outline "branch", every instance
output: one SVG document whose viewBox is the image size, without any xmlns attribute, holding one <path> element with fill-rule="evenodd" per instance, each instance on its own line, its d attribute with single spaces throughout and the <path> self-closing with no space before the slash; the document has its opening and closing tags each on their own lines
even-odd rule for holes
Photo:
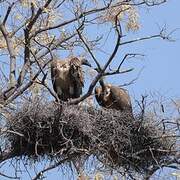
<svg viewBox="0 0 180 180">
<path fill-rule="evenodd" d="M 106 6 L 102 8 L 94 8 L 88 11 L 86 11 L 82 13 L 78 16 L 76 16 L 76 17 L 69 20 L 63 22 L 57 25 L 52 26 L 50 27 L 46 27 L 42 29 L 40 29 L 32 34 L 31 37 L 35 37 L 36 35 L 45 31 L 59 28 L 65 26 L 78 20 L 84 17 L 85 16 L 93 14 L 99 12 L 103 11 L 109 8 L 109 5 Z"/>
<path fill-rule="evenodd" d="M 86 16 L 91 15 L 95 13 L 97 13 L 107 10 L 109 8 L 114 8 L 118 6 L 125 5 L 129 5 L 129 3 L 125 1 L 123 2 L 117 3 L 113 5 L 110 4 L 112 4 L 111 2 L 106 5 L 106 6 L 98 8 L 97 7 L 83 12 L 74 18 L 71 19 L 63 22 L 59 24 L 49 27 L 47 27 L 40 29 L 33 33 L 31 37 L 35 37 L 36 35 L 45 31 L 46 31 L 59 28 L 65 26 L 74 22 Z M 133 4 L 134 5 L 138 5 L 145 4 L 144 1 L 143 3 Z"/>
<path fill-rule="evenodd" d="M 47 1 L 43 7 L 44 8 L 39 8 L 36 14 L 37 15 L 31 16 L 29 24 L 27 25 L 27 29 L 30 31 L 31 30 L 33 26 L 36 22 L 38 18 L 41 14 L 45 8 L 47 8 L 49 4 L 50 4 L 52 0 L 47 0 Z"/>
<path fill-rule="evenodd" d="M 128 41 L 127 41 L 120 43 L 120 45 L 124 45 L 136 42 L 140 41 L 147 40 L 155 38 L 159 38 L 163 39 L 170 40 L 170 37 L 165 35 L 164 33 L 164 29 L 162 29 L 159 34 L 155 35 L 149 36 L 144 37 L 135 39 Z"/>
<path fill-rule="evenodd" d="M 12 8 L 13 7 L 15 3 L 14 2 L 9 6 L 3 21 L 3 24 L 4 26 L 8 18 Z"/>
<path fill-rule="evenodd" d="M 13 95 L 8 99 L 7 99 L 3 105 L 5 106 L 12 102 L 14 100 L 20 95 L 24 93 L 24 91 L 25 91 L 31 86 L 42 71 L 41 70 L 40 68 L 38 71 L 33 77 L 24 87 L 17 89 L 15 94 Z M 52 61 L 50 60 L 44 64 L 42 68 L 43 69 Z"/>
<path fill-rule="evenodd" d="M 0 172 L 0 176 L 2 176 L 9 179 L 20 179 L 20 177 L 15 177 L 9 176 L 5 174 Z"/>
<path fill-rule="evenodd" d="M 120 87 L 127 86 L 128 86 L 135 83 L 135 82 L 139 77 L 143 69 L 143 67 L 139 72 L 137 76 L 130 81 L 126 83 L 120 85 Z"/>
<path fill-rule="evenodd" d="M 76 33 L 78 32 L 75 32 L 73 33 L 64 39 L 62 39 L 58 40 L 55 44 L 52 44 L 54 45 L 48 48 L 50 49 L 45 48 L 47 49 L 43 52 L 40 52 L 39 56 L 37 53 L 37 58 L 38 60 L 42 58 L 48 54 L 49 54 L 49 50 L 54 51 L 52 50 L 58 49 L 56 48 L 65 42 L 71 39 L 78 34 Z"/>
<path fill-rule="evenodd" d="M 30 41 L 31 39 L 30 34 L 31 30 L 33 27 L 33 26 L 36 22 L 38 18 L 42 13 L 44 8 L 46 8 L 47 8 L 50 3 L 53 0 L 48 0 L 43 7 L 43 8 L 39 8 L 35 16 L 34 13 L 34 7 L 32 3 L 31 4 L 31 14 L 32 12 L 29 22 L 24 31 L 25 46 L 24 53 L 24 65 L 22 69 L 18 78 L 18 83 L 19 87 L 21 85 L 23 81 L 27 71 L 30 65 L 29 59 L 30 57 Z"/>
<path fill-rule="evenodd" d="M 66 0 L 61 0 L 63 1 L 59 3 L 55 8 L 56 9 L 60 7 L 65 1 Z"/>
<path fill-rule="evenodd" d="M 111 72 L 107 72 L 103 73 L 103 76 L 107 76 L 119 74 L 122 74 L 130 72 L 134 70 L 134 68 L 129 68 L 131 69 L 121 70 L 123 71 L 118 70 Z"/>
<path fill-rule="evenodd" d="M 2 33 L 5 39 L 7 46 L 8 51 L 10 56 L 10 70 L 9 79 L 9 83 L 11 87 L 15 85 L 16 83 L 15 73 L 16 65 L 16 55 L 14 50 L 13 43 L 10 37 L 9 38 L 9 34 L 5 27 L 5 26 L 1 21 L 0 23 L 0 30 Z"/>
<path fill-rule="evenodd" d="M 123 5 L 128 5 L 137 6 L 145 4 L 148 5 L 146 1 L 145 1 L 138 3 L 134 3 L 134 2 L 132 3 L 125 1 L 117 3 L 113 5 L 112 6 L 112 1 L 109 1 L 111 2 L 106 5 L 106 6 L 98 8 L 93 8 L 87 11 L 82 12 L 82 13 L 74 18 L 71 19 L 63 22 L 57 25 L 52 26 L 50 27 L 46 27 L 38 30 L 31 35 L 31 37 L 35 37 L 36 35 L 45 31 L 46 31 L 59 28 L 65 26 L 74 22 L 84 17 L 85 16 L 91 15 L 97 13 L 107 10 L 109 8 L 113 8 Z M 64 2 L 63 0 L 62 4 Z M 153 4 L 156 5 L 158 4 Z M 161 4 L 160 2 L 159 4 Z"/>
<path fill-rule="evenodd" d="M 96 64 L 97 66 L 99 71 L 101 71 L 101 67 L 99 63 L 94 55 L 91 50 L 91 49 L 84 38 L 83 37 L 80 31 L 78 30 L 77 29 L 78 35 L 79 37 L 81 41 L 82 41 L 89 53 Z"/>
<path fill-rule="evenodd" d="M 40 177 L 42 177 L 44 173 L 57 167 L 65 162 L 70 158 L 68 157 L 66 158 L 61 160 L 53 165 L 50 166 L 39 172 L 32 180 L 37 180 L 42 178 Z"/>
<path fill-rule="evenodd" d="M 70 100 L 68 104 L 77 104 L 85 99 L 92 94 L 92 92 L 96 84 L 103 75 L 103 74 L 107 68 L 114 58 L 116 54 L 118 51 L 120 45 L 120 41 L 122 36 L 121 26 L 120 25 L 120 21 L 119 23 L 117 18 L 116 16 L 116 21 L 115 30 L 117 34 L 117 41 L 114 49 L 111 55 L 102 69 L 97 75 L 94 79 L 90 85 L 88 90 L 87 93 L 85 93 L 82 97 L 71 100 Z"/>
<path fill-rule="evenodd" d="M 157 6 L 166 2 L 167 2 L 167 0 L 163 0 L 159 1 L 155 2 L 157 1 L 150 1 L 144 0 L 144 3 L 148 6 Z"/>
<path fill-rule="evenodd" d="M 149 180 L 152 176 L 159 168 L 168 167 L 178 169 L 176 168 L 180 169 L 180 168 L 179 168 L 175 166 L 171 166 L 172 164 L 176 164 L 179 165 L 180 163 L 180 154 L 177 154 L 176 156 L 170 159 L 163 160 L 163 162 L 159 162 L 160 166 L 158 165 L 154 165 L 150 167 L 147 169 L 147 173 L 145 177 L 145 180 Z"/>
<path fill-rule="evenodd" d="M 120 71 L 122 70 L 120 70 L 122 66 L 125 61 L 125 60 L 136 57 L 137 56 L 145 56 L 141 54 L 129 53 L 125 55 L 119 65 L 117 69 L 115 70 L 111 70 L 111 69 L 109 70 L 113 72 L 106 72 L 102 75 L 105 76 L 113 75 L 117 74 L 121 74 L 130 72 L 134 70 L 134 68 L 127 69 L 125 70 Z"/>
<path fill-rule="evenodd" d="M 31 51 L 31 53 L 33 56 L 39 68 L 44 76 L 42 80 L 41 79 L 41 83 L 37 82 L 40 84 L 44 86 L 56 100 L 58 103 L 59 101 L 59 99 L 56 93 L 53 92 L 48 86 L 45 81 L 46 76 L 47 78 L 47 73 L 45 73 L 38 61 L 34 53 Z M 51 50 L 47 47 L 46 47 L 49 51 L 51 55 L 52 60 L 53 58 L 53 56 Z M 35 42 L 36 42 L 40 45 L 44 47 L 44 45 L 42 45 L 35 40 Z"/>
<path fill-rule="evenodd" d="M 15 87 L 11 87 L 4 91 L 2 94 L 4 98 L 4 106 L 8 104 L 7 100 L 8 100 L 11 96 L 11 100 L 8 102 L 12 102 L 15 98 L 16 97 L 18 97 L 18 94 L 21 95 L 23 93 L 23 89 L 25 89 L 25 90 L 30 87 L 33 83 L 32 80 L 35 80 L 42 71 L 40 69 L 35 76 L 35 78 L 31 78 L 33 79 L 27 84 L 26 88 L 24 88 L 20 90 L 20 87 L 17 83 Z M 41 59 L 48 54 L 49 54 L 49 50 L 52 51 L 58 47 L 56 46 L 58 46 L 63 43 L 71 39 L 76 35 L 77 35 L 77 32 L 76 32 L 63 39 L 61 39 L 57 41 L 54 45 L 48 48 L 46 48 L 46 50 L 38 55 L 36 55 L 36 57 L 37 61 Z M 14 95 L 12 99 L 11 95 L 12 96 L 17 90 L 19 93 L 16 93 L 16 95 Z M 50 62 L 49 60 L 48 64 Z M 45 67 L 47 65 L 46 63 Z M 41 67 L 44 68 L 44 67 L 45 66 Z"/>
</svg>

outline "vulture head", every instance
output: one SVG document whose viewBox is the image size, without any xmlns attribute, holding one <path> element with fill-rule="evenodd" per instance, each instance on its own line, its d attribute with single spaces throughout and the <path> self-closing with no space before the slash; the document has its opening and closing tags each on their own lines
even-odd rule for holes
<svg viewBox="0 0 180 180">
<path fill-rule="evenodd" d="M 68 101 L 68 99 L 77 98 L 82 94 L 82 89 L 84 86 L 84 75 L 82 69 L 82 65 L 84 65 L 91 66 L 91 65 L 87 60 L 82 58 L 73 57 L 64 60 L 60 60 L 56 59 L 52 61 L 51 66 L 51 74 L 52 82 L 54 90 L 57 94 L 60 100 L 64 101 Z"/>
<path fill-rule="evenodd" d="M 128 111 L 132 112 L 132 107 L 130 97 L 128 94 L 127 90 L 124 89 L 117 86 L 114 86 L 110 84 L 104 84 L 101 79 L 100 82 L 101 87 L 96 87 L 95 90 L 95 96 L 97 101 L 99 105 L 106 108 L 114 109 L 118 110 L 123 111 L 129 110 Z"/>
<path fill-rule="evenodd" d="M 91 67 L 91 65 L 87 59 L 83 58 L 81 60 L 81 64 L 84 65 Z"/>
</svg>

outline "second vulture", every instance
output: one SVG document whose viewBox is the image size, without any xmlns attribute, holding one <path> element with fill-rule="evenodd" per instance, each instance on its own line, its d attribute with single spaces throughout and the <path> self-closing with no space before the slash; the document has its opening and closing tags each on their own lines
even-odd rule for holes
<svg viewBox="0 0 180 180">
<path fill-rule="evenodd" d="M 51 66 L 51 74 L 52 82 L 54 90 L 57 94 L 60 100 L 65 101 L 66 101 L 71 98 L 79 98 L 82 93 L 82 89 L 84 86 L 84 77 L 82 69 L 82 65 L 84 65 L 91 66 L 89 62 L 86 59 L 82 58 L 73 57 L 65 60 L 60 60 L 56 59 L 52 61 Z"/>
<path fill-rule="evenodd" d="M 106 108 L 119 110 L 122 111 L 127 111 L 132 112 L 132 107 L 130 97 L 128 94 L 128 92 L 124 89 L 117 86 L 114 86 L 110 84 L 104 84 L 103 80 L 100 80 L 100 83 L 101 87 L 96 87 L 95 90 L 95 96 L 97 101 L 99 105 Z"/>
</svg>

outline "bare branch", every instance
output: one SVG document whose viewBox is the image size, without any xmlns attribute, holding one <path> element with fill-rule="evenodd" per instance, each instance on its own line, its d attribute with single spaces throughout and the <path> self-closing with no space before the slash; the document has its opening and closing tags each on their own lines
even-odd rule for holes
<svg viewBox="0 0 180 180">
<path fill-rule="evenodd" d="M 165 35 L 164 33 L 164 29 L 162 29 L 160 33 L 156 35 L 148 36 L 140 38 L 135 39 L 128 41 L 127 41 L 120 43 L 121 46 L 124 45 L 136 42 L 141 41 L 147 40 L 151 39 L 158 38 L 169 40 L 170 38 L 170 37 Z"/>
<path fill-rule="evenodd" d="M 33 26 L 36 22 L 38 18 L 42 13 L 44 8 L 46 8 L 47 8 L 50 3 L 53 0 L 47 0 L 47 1 L 43 7 L 43 8 L 39 8 L 36 14 L 34 16 L 34 7 L 32 3 L 31 4 L 31 10 L 32 12 L 29 22 L 24 31 L 25 44 L 24 53 L 24 65 L 22 69 L 18 78 L 18 85 L 20 86 L 22 83 L 26 74 L 27 70 L 29 69 L 30 63 L 29 59 L 30 57 L 30 39 L 31 41 L 30 33 Z"/>
<path fill-rule="evenodd" d="M 103 73 L 103 76 L 107 76 L 119 74 L 122 74 L 130 72 L 134 70 L 134 68 L 129 68 L 131 69 L 121 70 L 123 71 L 116 70 L 112 72 L 107 72 Z"/>
<path fill-rule="evenodd" d="M 77 32 L 76 32 L 72 34 L 63 39 L 58 40 L 55 44 L 52 44 L 54 45 L 48 48 L 46 48 L 46 50 L 41 53 L 40 53 L 36 55 L 36 59 L 37 61 L 41 59 L 47 55 L 51 51 L 55 50 L 58 46 L 67 41 L 71 39 L 76 35 L 77 35 Z M 21 87 L 17 84 L 15 87 L 11 87 L 6 90 L 2 93 L 4 97 L 4 100 L 8 100 L 16 91 L 20 91 L 20 93 L 15 93 L 17 94 L 13 97 L 17 97 L 23 93 L 23 90 L 19 90 L 17 89 Z M 27 84 L 26 88 L 22 88 L 24 89 L 27 89 L 28 88 L 33 84 L 32 80 Z M 39 70 L 35 76 L 35 77 L 39 77 L 37 76 L 43 71 Z M 11 102 L 16 98 L 11 98 L 11 101 L 9 102 Z M 33 78 L 31 79 L 35 80 L 37 78 Z M 20 77 L 21 79 L 20 75 L 21 75 L 20 73 L 18 80 Z M 25 65 L 22 67 L 25 68 L 27 67 L 24 67 Z M 44 65 L 42 68 L 43 70 Z M 47 63 L 48 64 L 50 61 Z M 6 104 L 7 106 L 7 103 Z"/>
<path fill-rule="evenodd" d="M 3 21 L 3 24 L 4 26 L 8 18 L 12 8 L 13 7 L 15 3 L 14 2 L 9 6 Z"/>
<path fill-rule="evenodd" d="M 9 179 L 20 179 L 20 177 L 13 177 L 0 172 L 0 176 L 2 176 Z"/>
<path fill-rule="evenodd" d="M 104 6 L 105 7 L 96 8 L 98 7 L 94 8 L 93 8 L 87 11 L 85 11 L 79 15 L 74 18 L 71 19 L 63 22 L 57 25 L 52 26 L 50 27 L 46 27 L 38 30 L 32 34 L 32 37 L 34 37 L 38 34 L 43 32 L 46 31 L 59 28 L 65 26 L 74 22 L 80 19 L 85 17 L 86 16 L 91 15 L 95 13 L 100 13 L 98 12 L 104 11 L 109 8 L 111 7 L 111 8 L 122 5 L 129 4 L 128 2 L 124 1 L 125 2 L 116 3 L 115 5 L 111 5 L 111 2 Z M 145 2 L 141 3 L 144 4 L 144 3 Z"/>
<path fill-rule="evenodd" d="M 36 176 L 36 177 L 33 178 L 33 180 L 37 180 L 41 178 L 45 172 L 46 172 L 55 168 L 59 166 L 65 162 L 70 158 L 68 157 L 59 161 L 53 165 L 50 166 L 39 172 Z"/>
<path fill-rule="evenodd" d="M 21 88 L 17 89 L 15 94 L 14 94 L 6 100 L 4 104 L 3 105 L 5 106 L 12 102 L 14 100 L 19 96 L 25 92 L 23 91 L 25 91 L 31 86 L 42 71 L 41 70 L 40 68 L 38 71 L 33 77 L 26 85 Z M 50 59 L 49 61 L 45 63 L 42 67 L 43 70 L 51 61 Z"/>
<path fill-rule="evenodd" d="M 97 75 L 94 79 L 90 85 L 88 90 L 87 93 L 86 93 L 81 97 L 76 99 L 70 100 L 69 104 L 77 104 L 88 97 L 89 96 L 90 96 L 96 84 L 103 75 L 103 74 L 107 68 L 114 58 L 116 54 L 118 51 L 120 44 L 120 42 L 122 35 L 120 21 L 119 23 L 117 17 L 116 19 L 116 23 L 115 30 L 117 33 L 117 41 L 114 49 L 111 55 L 102 69 Z"/>
<path fill-rule="evenodd" d="M 62 2 L 58 4 L 55 8 L 56 9 L 60 7 L 65 1 L 66 0 L 62 0 Z"/>
<path fill-rule="evenodd" d="M 4 25 L 1 21 L 0 24 L 0 30 L 2 33 L 6 41 L 7 47 L 9 53 L 10 59 L 10 68 L 9 81 L 10 87 L 14 86 L 16 83 L 16 77 L 15 79 L 16 73 L 15 74 L 16 68 L 16 55 L 14 50 L 13 43 L 10 37 L 9 38 L 9 34 Z"/>
<path fill-rule="evenodd" d="M 79 37 L 85 46 L 92 58 L 96 64 L 98 68 L 99 71 L 101 71 L 101 67 L 98 61 L 95 56 L 92 52 L 89 46 L 86 41 L 83 37 L 81 32 L 79 31 L 77 31 L 79 36 Z"/>
</svg>

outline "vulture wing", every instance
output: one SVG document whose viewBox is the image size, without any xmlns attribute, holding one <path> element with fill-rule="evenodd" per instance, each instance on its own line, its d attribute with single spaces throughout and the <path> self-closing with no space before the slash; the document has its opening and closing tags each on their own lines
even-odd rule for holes
<svg viewBox="0 0 180 180">
<path fill-rule="evenodd" d="M 115 109 L 119 109 L 123 111 L 124 110 L 131 110 L 132 112 L 132 107 L 130 98 L 127 91 L 126 90 L 115 86 L 111 86 L 110 90 L 111 94 L 112 102 Z"/>
<path fill-rule="evenodd" d="M 57 71 L 56 63 L 57 62 L 53 61 L 51 63 L 51 78 L 54 91 L 57 93 L 57 88 L 55 87 L 57 87 L 56 83 L 56 79 Z"/>
<path fill-rule="evenodd" d="M 72 98 L 76 98 L 80 97 L 80 96 L 82 93 L 82 87 L 84 87 L 84 78 L 82 69 L 80 60 L 77 58 L 73 58 L 72 60 L 71 58 L 70 65 L 69 74 L 71 81 L 71 89 L 73 89 L 72 96 Z"/>
</svg>

